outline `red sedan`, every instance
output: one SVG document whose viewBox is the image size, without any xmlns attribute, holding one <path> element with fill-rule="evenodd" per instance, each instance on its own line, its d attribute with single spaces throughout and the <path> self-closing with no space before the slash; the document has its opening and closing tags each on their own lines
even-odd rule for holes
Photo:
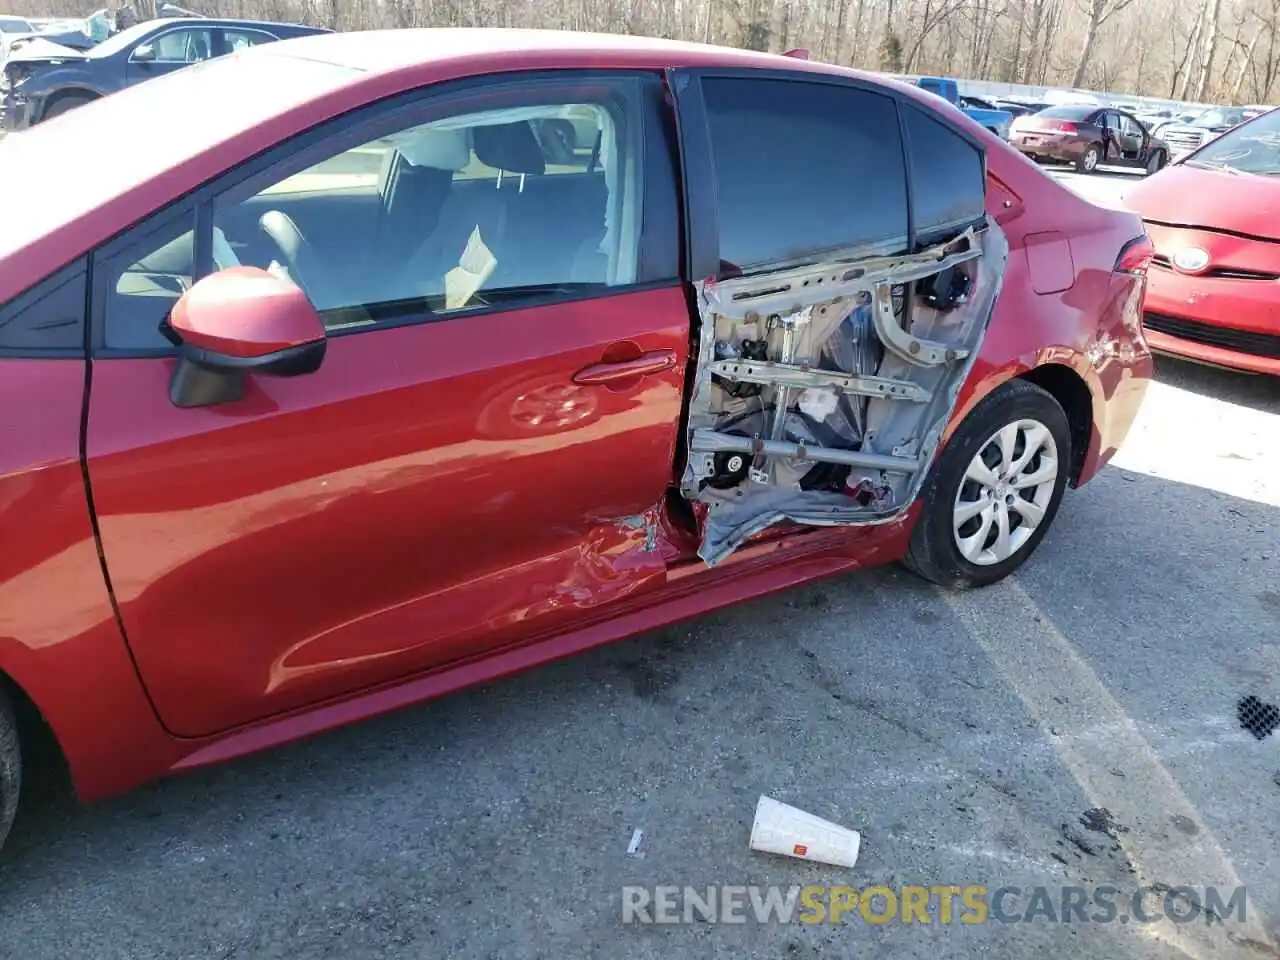
<svg viewBox="0 0 1280 960">
<path fill-rule="evenodd" d="M 1215 365 L 1256 373 L 1280 375 L 1280 111 L 1272 111 L 1231 129 L 1159 175 L 1131 189 L 1125 203 L 1142 215 L 1155 248 L 1144 320 L 1150 344 L 1157 351 Z"/>
<path fill-rule="evenodd" d="M 975 124 L 914 88 L 799 59 L 637 38 L 484 30 L 352 33 L 266 45 L 136 86 L 0 145 L 0 183 L 32 185 L 92 144 L 90 166 L 51 189 L 8 191 L 0 233 L 1 497 L 7 552 L 0 583 L 0 666 L 9 680 L 0 719 L 0 796 L 6 830 L 16 807 L 24 717 L 42 717 L 61 747 L 83 800 L 301 737 L 816 578 L 901 559 L 929 580 L 956 586 L 991 584 L 1021 565 L 1045 535 L 1065 490 L 1093 478 L 1127 434 L 1152 373 L 1139 319 L 1150 248 L 1138 217 L 1080 201 Z"/>
</svg>

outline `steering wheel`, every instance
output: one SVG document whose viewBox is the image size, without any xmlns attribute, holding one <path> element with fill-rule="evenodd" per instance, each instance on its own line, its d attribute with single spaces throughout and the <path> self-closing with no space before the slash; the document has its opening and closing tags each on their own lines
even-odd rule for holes
<svg viewBox="0 0 1280 960">
<path fill-rule="evenodd" d="M 294 282 L 304 291 L 319 310 L 331 305 L 325 296 L 324 267 L 313 246 L 302 233 L 293 218 L 278 210 L 269 210 L 259 218 L 259 226 L 276 248 L 278 262 L 286 268 Z"/>
</svg>

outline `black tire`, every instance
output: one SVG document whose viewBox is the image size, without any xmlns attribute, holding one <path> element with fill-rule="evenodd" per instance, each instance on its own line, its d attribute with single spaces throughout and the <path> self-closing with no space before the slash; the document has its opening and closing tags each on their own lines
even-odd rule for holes
<svg viewBox="0 0 1280 960">
<path fill-rule="evenodd" d="M 1167 158 L 1164 150 L 1158 150 L 1153 152 L 1148 161 L 1146 167 L 1146 172 L 1148 176 L 1156 173 L 1164 167 L 1167 162 Z"/>
<path fill-rule="evenodd" d="M 1015 379 L 997 388 L 970 413 L 941 452 L 919 497 L 923 509 L 913 531 L 904 565 L 924 579 L 949 588 L 962 589 L 986 586 L 1007 577 L 1032 555 L 1052 523 L 1064 494 L 1072 461 L 1070 428 L 1066 413 L 1050 393 L 1027 381 Z M 1035 420 L 1048 429 L 1057 451 L 1057 473 L 1050 497 L 1043 507 L 1043 518 L 1024 543 L 1003 561 L 987 564 L 974 564 L 960 552 L 953 523 L 955 506 L 971 462 L 989 446 L 1001 428 L 1025 419 Z"/>
<path fill-rule="evenodd" d="M 22 783 L 22 761 L 18 729 L 12 703 L 5 690 L 0 689 L 0 848 L 7 837 L 17 814 Z"/>
<path fill-rule="evenodd" d="M 1097 169 L 1097 165 L 1101 158 L 1101 152 L 1098 144 L 1090 144 L 1086 151 L 1076 160 L 1075 167 L 1076 172 L 1080 173 L 1091 174 Z"/>
<path fill-rule="evenodd" d="M 92 101 L 97 98 L 84 95 L 66 95 L 54 101 L 44 113 L 42 120 L 48 120 L 69 112 Z"/>
</svg>

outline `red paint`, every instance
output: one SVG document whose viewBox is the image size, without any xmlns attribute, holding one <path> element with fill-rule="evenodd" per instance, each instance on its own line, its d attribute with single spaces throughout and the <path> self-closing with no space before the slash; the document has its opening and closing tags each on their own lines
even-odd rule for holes
<svg viewBox="0 0 1280 960">
<path fill-rule="evenodd" d="M 1143 216 L 1158 256 L 1150 268 L 1146 306 L 1156 324 L 1162 316 L 1174 319 L 1180 334 L 1148 328 L 1147 337 L 1153 350 L 1256 373 L 1280 375 L 1280 358 L 1222 345 L 1224 334 L 1215 334 L 1215 329 L 1280 338 L 1280 290 L 1274 278 L 1280 277 L 1280 184 L 1273 178 L 1177 165 L 1136 186 L 1126 197 L 1126 203 Z M 1194 274 L 1179 272 L 1171 262 L 1177 250 L 1195 246 L 1208 252 L 1210 265 Z M 1185 326 L 1186 320 L 1205 327 L 1201 332 Z"/>
<path fill-rule="evenodd" d="M 253 266 L 236 266 L 213 273 L 194 284 L 175 305 L 170 316 L 170 324 L 186 344 L 215 353 L 238 358 L 256 358 L 317 342 L 326 338 L 323 323 L 307 296 L 294 284 Z"/>
<path fill-rule="evenodd" d="M 750 542 L 713 569 L 700 563 L 692 530 L 663 504 L 673 478 L 691 330 L 686 290 L 675 286 L 579 302 L 331 337 L 319 371 L 290 379 L 249 375 L 242 400 L 180 410 L 167 401 L 172 359 L 98 359 L 93 363 L 84 444 L 101 544 L 127 642 L 117 623 L 104 579 L 79 454 L 87 374 L 83 361 L 2 360 L 0 502 L 9 550 L 0 565 L 0 663 L 49 719 L 86 800 L 117 792 L 164 773 L 224 760 L 500 677 L 714 609 L 902 556 L 920 506 L 892 524 L 858 528 L 781 528 Z M 598 41 L 586 36 L 464 32 L 447 52 L 407 30 L 390 35 L 342 35 L 307 50 L 337 54 L 369 72 L 329 74 L 307 94 L 280 54 L 270 54 L 282 88 L 235 127 L 190 125 L 129 147 L 137 172 L 112 152 L 94 196 L 73 190 L 53 207 L 39 234 L 8 233 L 0 254 L 0 301 L 158 207 L 272 144 L 329 116 L 399 91 L 468 74 L 545 67 L 743 65 L 849 75 L 835 67 L 751 53 L 707 51 L 647 40 Z M 1011 255 L 995 317 L 952 425 L 998 384 L 1045 364 L 1055 364 L 1088 388 L 1093 421 L 1080 482 L 1094 475 L 1123 438 L 1151 371 L 1134 319 L 1142 280 L 1113 272 L 1118 251 L 1141 230 L 1137 217 L 1103 210 L 1078 199 L 963 117 L 988 145 L 993 188 L 988 203 L 1010 238 Z M 1037 296 L 1028 277 L 1026 235 L 1054 230 L 1070 239 L 1076 275 L 1069 289 Z M 275 288 L 285 307 L 241 324 L 234 338 L 266 346 L 305 341 L 306 321 Z M 178 322 L 187 336 L 224 337 L 189 307 Z M 1100 339 L 1125 340 L 1139 352 L 1130 362 L 1093 351 Z M 37 127 L 23 141 L 39 154 L 61 142 Z M 0 151 L 0 176 L 22 166 L 24 151 Z M 198 70 L 167 85 L 184 96 L 200 87 Z M 117 96 L 130 111 L 142 95 L 145 84 Z M 928 106 L 928 95 L 911 86 L 894 86 Z"/>
</svg>

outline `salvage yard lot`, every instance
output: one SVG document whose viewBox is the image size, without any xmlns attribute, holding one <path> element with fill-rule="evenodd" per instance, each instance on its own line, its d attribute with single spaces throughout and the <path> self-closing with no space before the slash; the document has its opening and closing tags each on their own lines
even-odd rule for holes
<svg viewBox="0 0 1280 960">
<path fill-rule="evenodd" d="M 1237 726 L 1236 700 L 1249 695 L 1280 702 L 1280 390 L 1276 382 L 1163 360 L 1136 429 L 1113 467 L 1067 499 L 1049 537 L 1015 579 L 977 593 L 946 595 L 895 569 L 873 571 L 749 604 L 313 741 L 163 784 L 81 811 L 60 796 L 55 773 L 40 778 L 4 855 L 0 903 L 0 957 L 111 958 L 743 957 L 1162 957 L 1176 954 L 1141 924 L 870 925 L 855 915 L 844 924 L 621 926 L 623 885 L 782 884 L 1043 886 L 1159 883 L 1248 887 L 1248 924 L 1183 929 L 1202 958 L 1273 957 L 1242 940 L 1280 935 L 1280 735 L 1257 741 Z M 862 858 L 850 871 L 748 853 L 752 812 L 761 792 L 862 830 Z M 1126 180 L 1093 177 L 1083 189 L 1101 203 Z M 636 856 L 626 851 L 636 829 L 644 833 Z"/>
</svg>

